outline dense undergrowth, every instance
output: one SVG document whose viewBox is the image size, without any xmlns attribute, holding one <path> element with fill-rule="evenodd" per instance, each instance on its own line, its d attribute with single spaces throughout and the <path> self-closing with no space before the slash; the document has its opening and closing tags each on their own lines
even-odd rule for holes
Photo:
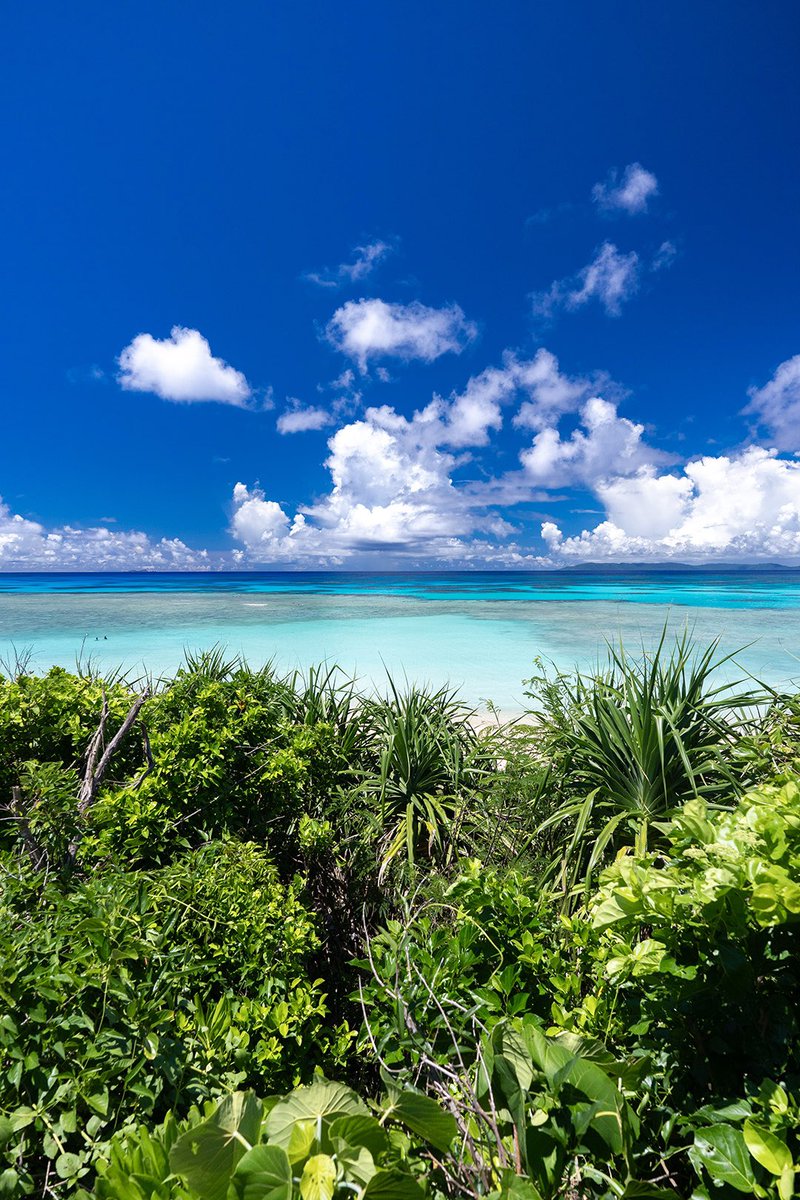
<svg viewBox="0 0 800 1200">
<path fill-rule="evenodd" d="M 792 1197 L 800 1161 L 800 701 L 739 684 L 719 685 L 716 651 L 700 652 L 685 638 L 637 658 L 612 650 L 606 668 L 580 678 L 541 673 L 529 682 L 529 719 L 481 732 L 453 693 L 390 685 L 386 699 L 367 697 L 337 671 L 321 668 L 288 678 L 210 653 L 188 660 L 173 680 L 147 686 L 81 669 L 36 677 L 19 665 L 0 682 L 0 1197 L 94 1195 L 112 1200 L 326 1200 L 347 1194 L 372 1200 L 491 1195 L 518 1200 L 591 1197 Z"/>
</svg>

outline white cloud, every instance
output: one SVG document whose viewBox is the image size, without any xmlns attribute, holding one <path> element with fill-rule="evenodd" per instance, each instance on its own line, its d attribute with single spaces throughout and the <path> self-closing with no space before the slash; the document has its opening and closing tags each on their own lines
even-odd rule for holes
<svg viewBox="0 0 800 1200">
<path fill-rule="evenodd" d="M 638 290 L 640 268 L 639 257 L 636 252 L 622 253 L 613 243 L 605 242 L 598 250 L 593 260 L 575 276 L 562 280 L 555 280 L 547 292 L 534 293 L 532 297 L 534 314 L 549 319 L 559 310 L 574 311 L 584 306 L 592 300 L 597 300 L 608 316 L 619 316 L 622 304 Z"/>
<path fill-rule="evenodd" d="M 671 266 L 678 253 L 677 245 L 669 240 L 662 242 L 652 259 L 650 263 L 650 270 L 653 272 L 658 272 Z"/>
<path fill-rule="evenodd" d="M 352 368 L 346 368 L 334 379 L 330 382 L 329 387 L 335 391 L 352 391 L 356 382 L 356 375 Z M 319 390 L 324 390 L 321 385 Z"/>
<path fill-rule="evenodd" d="M 558 360 L 553 354 L 544 348 L 540 348 L 533 359 L 520 365 L 520 383 L 528 391 L 530 398 L 523 402 L 513 420 L 514 425 L 521 428 L 540 430 L 565 413 L 574 412 L 591 394 L 600 390 L 619 392 L 618 388 L 604 374 L 596 373 L 590 378 L 568 376 L 560 371 Z"/>
<path fill-rule="evenodd" d="M 207 568 L 211 563 L 207 551 L 193 551 L 177 538 L 154 541 L 143 532 L 114 530 L 102 527 L 80 529 L 68 525 L 49 529 L 40 523 L 15 514 L 0 499 L 0 568 L 7 570 L 22 569 L 87 569 L 92 570 L 115 569 L 157 569 L 162 570 Z"/>
<path fill-rule="evenodd" d="M 241 407 L 246 406 L 252 395 L 252 390 L 243 374 L 212 354 L 207 340 L 196 330 L 174 326 L 168 339 L 159 340 L 146 333 L 137 335 L 121 353 L 118 360 L 120 368 L 119 383 L 126 390 L 154 393 L 163 399 L 178 402 L 214 401 Z"/>
<path fill-rule="evenodd" d="M 608 211 L 622 211 L 632 215 L 644 213 L 650 200 L 658 194 L 658 182 L 656 176 L 638 163 L 627 165 L 620 178 L 616 171 L 612 171 L 604 182 L 595 185 L 592 192 L 593 199 L 601 209 Z"/>
<path fill-rule="evenodd" d="M 305 278 L 321 287 L 336 288 L 347 282 L 354 283 L 362 280 L 369 276 L 375 269 L 393 250 L 393 246 L 389 243 L 378 240 L 354 247 L 354 260 L 350 263 L 342 263 L 332 269 L 326 268 L 320 272 L 309 272 Z"/>
<path fill-rule="evenodd" d="M 762 387 L 749 389 L 750 402 L 744 410 L 744 414 L 754 416 L 768 434 L 770 443 L 779 449 L 794 452 L 800 452 L 800 355 L 796 355 L 779 365 L 772 378 Z"/>
<path fill-rule="evenodd" d="M 604 505 L 608 521 L 631 536 L 657 540 L 667 537 L 671 530 L 680 526 L 687 513 L 693 493 L 693 481 L 689 475 L 657 474 L 652 466 L 646 466 L 635 475 L 597 481 L 596 493 Z"/>
<path fill-rule="evenodd" d="M 577 484 L 595 486 L 613 476 L 628 475 L 640 468 L 664 460 L 666 456 L 643 442 L 644 427 L 618 415 L 615 404 L 595 396 L 586 402 L 581 411 L 582 429 L 576 429 L 568 439 L 563 439 L 555 427 L 542 429 L 534 439 L 532 446 L 521 453 L 520 458 L 527 475 L 539 487 L 560 488 Z"/>
<path fill-rule="evenodd" d="M 461 308 L 454 304 L 437 309 L 426 306 L 417 301 L 405 305 L 364 298 L 357 301 L 349 301 L 335 312 L 326 329 L 326 336 L 331 345 L 357 362 L 361 371 L 365 374 L 370 358 L 395 357 L 406 361 L 415 359 L 430 362 L 448 352 L 459 353 L 477 334 L 477 327 L 466 318 Z"/>
<path fill-rule="evenodd" d="M 332 424 L 334 419 L 332 414 L 326 409 L 319 407 L 304 407 L 299 402 L 295 402 L 277 417 L 276 425 L 278 432 L 284 435 L 303 432 L 320 430 Z"/>
<path fill-rule="evenodd" d="M 458 400 L 449 403 L 438 399 L 408 419 L 389 406 L 367 409 L 362 419 L 345 424 L 329 438 L 326 464 L 331 479 L 330 491 L 316 503 L 301 510 L 291 519 L 279 505 L 266 498 L 262 490 L 236 485 L 231 531 L 245 545 L 253 561 L 283 561 L 340 563 L 380 551 L 404 559 L 414 555 L 449 560 L 461 552 L 464 539 L 477 532 L 490 532 L 496 537 L 506 537 L 512 528 L 495 513 L 485 512 L 486 501 L 455 485 L 451 476 L 459 461 L 442 445 L 456 427 L 460 439 L 465 431 L 448 420 Z M 473 430 L 473 439 L 482 437 L 480 422 Z"/>
<path fill-rule="evenodd" d="M 706 561 L 715 559 L 787 560 L 800 556 L 800 463 L 778 458 L 776 452 L 752 447 L 732 456 L 707 456 L 686 465 L 681 474 L 657 475 L 652 468 L 645 468 L 632 478 L 610 480 L 598 485 L 595 491 L 606 507 L 606 519 L 593 529 L 565 538 L 556 524 L 546 521 L 541 530 L 555 561 L 598 560 L 665 560 Z"/>
<path fill-rule="evenodd" d="M 523 398 L 515 420 L 516 426 L 539 429 L 585 401 L 591 381 L 563 375 L 554 356 L 542 348 L 527 361 L 507 352 L 500 367 L 491 367 L 469 379 L 464 389 L 445 398 L 438 396 L 407 418 L 390 405 L 368 408 L 361 419 L 344 424 L 329 438 L 326 464 L 331 479 L 330 490 L 312 505 L 301 507 L 293 518 L 260 489 L 237 486 L 231 529 L 253 561 L 336 563 L 357 561 L 378 551 L 400 561 L 429 558 L 445 561 L 478 561 L 482 554 L 498 565 L 506 553 L 514 563 L 526 558 L 519 546 L 508 541 L 514 530 L 497 509 L 536 498 L 535 481 L 521 470 L 495 478 L 482 475 L 459 483 L 455 472 L 468 465 L 502 425 L 504 408 Z M 597 427 L 590 435 L 592 448 L 601 441 L 603 403 L 596 400 L 586 419 Z M 635 443 L 642 428 L 618 418 L 616 428 L 626 430 Z M 614 462 L 623 462 L 624 450 L 619 450 Z"/>
<path fill-rule="evenodd" d="M 502 367 L 490 367 L 470 379 L 461 393 L 453 393 L 446 402 L 437 396 L 416 418 L 434 421 L 435 435 L 440 443 L 454 448 L 487 445 L 490 431 L 498 431 L 502 424 L 502 408 L 518 396 L 524 397 L 511 423 L 516 427 L 539 430 L 565 413 L 576 411 L 583 400 L 601 383 L 611 389 L 618 390 L 605 376 L 595 375 L 591 380 L 568 376 L 560 371 L 557 358 L 545 348 L 540 348 L 532 359 L 521 359 L 511 352 L 504 353 Z"/>
</svg>

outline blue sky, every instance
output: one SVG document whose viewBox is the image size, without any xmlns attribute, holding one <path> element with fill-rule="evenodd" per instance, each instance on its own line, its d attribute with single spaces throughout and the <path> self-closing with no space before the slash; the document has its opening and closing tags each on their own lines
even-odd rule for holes
<svg viewBox="0 0 800 1200">
<path fill-rule="evenodd" d="M 531 566 L 605 560 L 800 559 L 800 274 L 798 145 L 800 18 L 794 1 L 683 3 L 390 3 L 84 4 L 45 3 L 6 8 L 0 57 L 4 346 L 0 362 L 0 567 L 354 566 Z"/>
</svg>

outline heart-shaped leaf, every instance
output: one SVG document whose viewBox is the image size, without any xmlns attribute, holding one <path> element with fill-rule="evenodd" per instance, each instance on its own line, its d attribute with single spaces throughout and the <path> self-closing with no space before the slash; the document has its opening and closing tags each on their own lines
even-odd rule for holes
<svg viewBox="0 0 800 1200">
<path fill-rule="evenodd" d="M 286 1151 L 279 1147 L 265 1144 L 255 1146 L 243 1156 L 235 1170 L 232 1181 L 235 1193 L 239 1200 L 292 1200 L 292 1176 L 291 1165 Z"/>
<path fill-rule="evenodd" d="M 172 1147 L 169 1159 L 172 1172 L 184 1177 L 202 1200 L 225 1200 L 230 1180 L 239 1161 L 258 1139 L 262 1112 L 261 1104 L 251 1092 L 237 1092 L 225 1098 L 211 1118 L 182 1135 Z"/>
<path fill-rule="evenodd" d="M 379 1157 L 388 1147 L 388 1136 L 385 1130 L 373 1116 L 358 1116 L 339 1117 L 330 1125 L 330 1135 L 332 1139 L 341 1139 L 346 1142 L 352 1147 L 365 1147 L 376 1161 Z"/>
<path fill-rule="evenodd" d="M 314 1121 L 318 1146 L 324 1151 L 330 1149 L 328 1131 L 331 1124 L 337 1117 L 355 1115 L 369 1115 L 366 1106 L 352 1090 L 341 1084 L 330 1082 L 324 1079 L 317 1079 L 311 1085 L 298 1088 L 275 1105 L 270 1112 L 265 1125 L 266 1140 L 288 1150 L 294 1125 L 299 1121 Z"/>
</svg>

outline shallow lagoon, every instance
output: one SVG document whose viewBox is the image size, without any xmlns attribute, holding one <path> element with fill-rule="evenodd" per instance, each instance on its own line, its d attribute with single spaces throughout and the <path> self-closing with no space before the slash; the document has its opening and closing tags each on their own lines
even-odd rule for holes
<svg viewBox="0 0 800 1200">
<path fill-rule="evenodd" d="M 34 668 L 41 671 L 53 664 L 73 667 L 78 656 L 92 657 L 101 668 L 121 665 L 133 674 L 173 672 L 185 653 L 219 643 L 256 665 L 272 659 L 284 669 L 328 660 L 380 686 L 386 672 L 416 680 L 458 685 L 467 701 L 482 706 L 488 698 L 504 712 L 518 712 L 524 705 L 523 679 L 533 673 L 536 657 L 554 662 L 561 669 L 591 665 L 603 651 L 604 640 L 621 638 L 632 648 L 655 643 L 666 620 L 676 632 L 688 624 L 703 643 L 719 635 L 724 651 L 740 650 L 738 665 L 772 684 L 786 686 L 800 675 L 800 572 L 595 571 L 581 572 L 410 574 L 377 576 L 348 574 L 127 575 L 0 575 L 0 653 L 5 659 L 30 648 Z"/>
</svg>

